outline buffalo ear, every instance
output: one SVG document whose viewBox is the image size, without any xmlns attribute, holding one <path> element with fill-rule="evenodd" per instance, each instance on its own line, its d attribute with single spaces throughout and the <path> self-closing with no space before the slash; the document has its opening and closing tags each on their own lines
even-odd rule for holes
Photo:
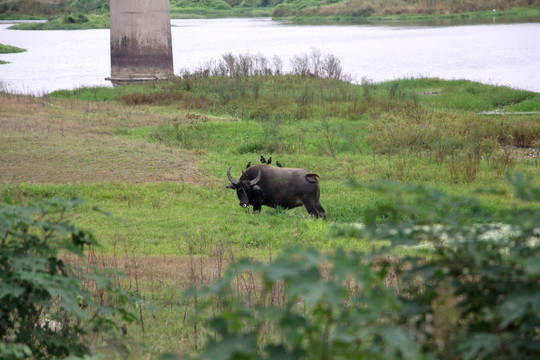
<svg viewBox="0 0 540 360">
<path fill-rule="evenodd" d="M 254 185 L 252 188 L 252 190 L 258 192 L 262 191 L 262 188 L 259 186 L 258 185 Z"/>
<path fill-rule="evenodd" d="M 229 189 L 235 189 L 236 187 L 237 186 L 233 184 L 230 184 L 226 185 L 226 188 Z"/>
</svg>

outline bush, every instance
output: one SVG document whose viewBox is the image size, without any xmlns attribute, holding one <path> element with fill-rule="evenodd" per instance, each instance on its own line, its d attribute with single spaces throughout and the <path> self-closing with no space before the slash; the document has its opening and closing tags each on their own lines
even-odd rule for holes
<svg viewBox="0 0 540 360">
<path fill-rule="evenodd" d="M 274 10 L 272 16 L 273 17 L 277 18 L 290 16 L 293 15 L 293 8 L 289 5 L 283 4 L 279 4 Z"/>
<path fill-rule="evenodd" d="M 395 194 L 395 202 L 369 211 L 365 219 L 365 226 L 358 236 L 389 240 L 394 246 L 405 245 L 410 249 L 405 256 L 396 261 L 395 272 L 401 275 L 399 291 L 403 306 L 398 324 L 409 325 L 409 334 L 425 349 L 445 359 L 534 359 L 540 357 L 540 335 L 537 330 L 540 323 L 540 268 L 537 261 L 540 255 L 538 219 L 540 215 L 540 189 L 532 180 L 521 175 L 507 177 L 514 193 L 514 200 L 500 216 L 500 222 L 493 223 L 491 210 L 475 199 L 448 195 L 439 191 L 416 186 L 389 184 L 376 187 L 379 191 Z M 493 195 L 504 193 L 494 190 Z"/>
<path fill-rule="evenodd" d="M 113 279 L 97 271 L 87 271 L 85 275 L 79 274 L 79 269 L 65 260 L 67 253 L 84 257 L 83 249 L 98 244 L 91 233 L 75 226 L 67 218 L 68 213 L 84 202 L 77 198 L 68 200 L 54 198 L 23 206 L 11 204 L 3 200 L 0 205 L 0 359 L 64 358 L 70 356 L 82 356 L 90 354 L 93 334 L 114 336 L 120 322 L 128 323 L 134 321 L 134 315 L 128 311 L 128 305 L 135 299 L 113 285 Z"/>
<path fill-rule="evenodd" d="M 540 306 L 540 252 L 538 220 L 540 216 L 540 189 L 527 178 L 519 176 L 508 177 L 515 194 L 515 201 L 501 217 L 501 223 L 486 223 L 492 212 L 475 199 L 448 195 L 437 190 L 410 185 L 380 184 L 371 188 L 394 196 L 395 201 L 382 204 L 366 212 L 362 226 L 341 228 L 341 236 L 356 236 L 372 239 L 375 250 L 367 254 L 338 250 L 322 252 L 312 249 L 289 249 L 269 263 L 245 260 L 232 264 L 221 279 L 212 286 L 190 289 L 185 294 L 198 308 L 198 314 L 218 313 L 207 322 L 211 334 L 199 358 L 212 359 L 328 359 L 332 358 L 357 359 L 534 359 L 540 357 Z"/>
<path fill-rule="evenodd" d="M 87 23 L 89 20 L 85 15 L 81 14 L 70 14 L 63 16 L 62 21 L 63 23 L 68 24 L 78 24 Z"/>
<path fill-rule="evenodd" d="M 218 298 L 221 314 L 211 319 L 208 324 L 213 333 L 200 358 L 212 359 L 240 359 L 320 359 L 343 358 L 408 359 L 423 359 L 419 347 L 407 336 L 404 328 L 390 325 L 390 321 L 398 312 L 399 306 L 396 295 L 383 283 L 387 273 L 387 266 L 373 267 L 366 263 L 355 253 L 348 254 L 341 250 L 328 254 L 322 254 L 313 249 L 291 249 L 282 253 L 278 258 L 268 264 L 246 260 L 229 267 L 222 280 L 210 287 L 190 290 L 185 294 L 189 297 L 196 297 L 204 309 L 210 307 Z M 236 290 L 240 283 L 252 296 L 244 296 Z"/>
</svg>

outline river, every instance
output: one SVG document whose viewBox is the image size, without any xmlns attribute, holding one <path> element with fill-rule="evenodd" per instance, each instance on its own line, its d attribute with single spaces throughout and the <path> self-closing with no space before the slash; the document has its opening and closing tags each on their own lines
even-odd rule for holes
<svg viewBox="0 0 540 360">
<path fill-rule="evenodd" d="M 341 60 L 344 71 L 356 82 L 366 79 L 377 82 L 407 77 L 436 77 L 444 79 L 464 79 L 540 92 L 540 23 L 488 24 L 448 26 L 388 25 L 293 25 L 264 18 L 171 20 L 174 67 L 176 74 L 182 69 L 194 69 L 227 53 L 262 54 L 269 58 L 277 55 L 281 58 L 286 70 L 293 56 L 311 53 L 314 48 L 325 54 L 332 54 Z M 9 30 L 10 24 L 0 22 L 0 43 L 25 48 L 28 52 L 13 54 L 0 54 L 0 59 L 11 63 L 0 66 L 0 88 L 11 92 L 39 95 L 59 89 L 70 89 L 86 86 L 112 86 L 105 78 L 110 75 L 109 30 L 31 31 Z"/>
</svg>

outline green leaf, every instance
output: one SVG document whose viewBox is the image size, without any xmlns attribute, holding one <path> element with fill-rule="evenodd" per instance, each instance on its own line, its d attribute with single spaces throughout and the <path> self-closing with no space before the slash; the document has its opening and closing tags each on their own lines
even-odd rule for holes
<svg viewBox="0 0 540 360">
<path fill-rule="evenodd" d="M 503 320 L 500 326 L 503 328 L 505 328 L 512 323 L 517 320 L 526 315 L 529 310 L 532 310 L 535 305 L 540 304 L 540 293 L 537 291 L 531 291 L 527 292 L 521 292 L 516 294 L 512 294 L 506 298 L 504 302 L 499 306 L 498 310 L 501 315 Z"/>
<path fill-rule="evenodd" d="M 388 348 L 388 352 L 392 354 L 400 354 L 404 359 L 408 359 L 415 360 L 422 358 L 422 356 L 419 345 L 415 343 L 412 339 L 408 337 L 404 330 L 396 326 L 387 326 L 379 329 L 378 332 L 384 341 L 385 346 Z"/>
<path fill-rule="evenodd" d="M 17 283 L 16 283 L 9 281 L 2 281 L 0 288 L 0 300 L 4 301 L 6 300 L 1 300 L 5 297 L 12 297 L 16 298 L 20 296 L 24 293 L 25 289 L 25 288 Z"/>
<path fill-rule="evenodd" d="M 278 282 L 289 278 L 296 277 L 305 272 L 303 268 L 300 263 L 287 259 L 282 258 L 278 258 L 273 262 L 267 265 L 264 272 L 264 277 L 269 281 L 274 284 Z"/>
<path fill-rule="evenodd" d="M 263 349 L 266 354 L 265 359 L 272 360 L 295 360 L 303 358 L 305 354 L 305 350 L 301 348 L 295 347 L 289 350 L 281 344 L 278 345 L 270 344 Z"/>
<path fill-rule="evenodd" d="M 228 335 L 229 331 L 229 325 L 227 321 L 223 318 L 221 317 L 217 317 L 212 319 L 209 321 L 209 326 L 221 336 L 224 337 Z"/>
<path fill-rule="evenodd" d="M 212 360 L 231 360 L 250 359 L 254 358 L 257 347 L 255 334 L 230 334 L 225 336 L 220 340 L 216 341 L 212 341 L 208 343 L 202 354 L 202 358 Z"/>
<path fill-rule="evenodd" d="M 488 333 L 477 333 L 466 337 L 464 340 L 460 342 L 458 346 L 458 350 L 462 353 L 464 360 L 475 360 L 488 359 L 492 358 L 492 355 L 497 352 L 500 346 L 500 342 L 498 337 L 496 335 Z"/>
<path fill-rule="evenodd" d="M 540 187 L 533 185 L 533 179 L 532 175 L 527 175 L 520 173 L 514 174 L 508 174 L 507 177 L 508 182 L 513 186 L 516 198 L 520 199 L 527 202 L 540 201 Z"/>
<path fill-rule="evenodd" d="M 532 276 L 536 276 L 536 277 L 540 276 L 540 262 L 538 258 L 534 258 L 530 257 L 523 259 L 521 258 L 517 260 L 523 267 L 524 270 L 527 275 Z"/>
</svg>

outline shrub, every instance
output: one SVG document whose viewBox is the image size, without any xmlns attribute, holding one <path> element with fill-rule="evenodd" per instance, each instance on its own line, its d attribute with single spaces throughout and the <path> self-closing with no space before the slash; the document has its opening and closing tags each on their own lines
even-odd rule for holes
<svg viewBox="0 0 540 360">
<path fill-rule="evenodd" d="M 285 17 L 293 15 L 293 10 L 292 6 L 284 4 L 279 4 L 274 10 L 272 16 L 273 17 L 277 18 L 281 17 Z"/>
<path fill-rule="evenodd" d="M 410 250 L 396 262 L 396 273 L 401 274 L 399 290 L 403 305 L 399 324 L 409 324 L 409 333 L 422 347 L 446 359 L 534 359 L 540 355 L 538 326 L 540 322 L 540 267 L 536 264 L 540 253 L 538 218 L 540 214 L 540 188 L 524 175 L 514 175 L 507 178 L 514 191 L 514 201 L 500 215 L 499 221 L 493 223 L 492 211 L 474 198 L 457 197 L 432 189 L 409 185 L 388 184 L 376 187 L 378 191 L 394 194 L 396 200 L 390 204 L 370 210 L 365 218 L 365 227 L 356 235 L 373 239 L 385 239 L 395 245 L 407 245 Z M 493 190 L 493 195 L 505 193 Z"/>
<path fill-rule="evenodd" d="M 80 24 L 88 22 L 89 20 L 85 15 L 81 14 L 70 14 L 63 16 L 62 21 L 63 23 L 68 24 Z"/>
<path fill-rule="evenodd" d="M 67 218 L 68 213 L 84 202 L 77 198 L 68 200 L 53 198 L 38 203 L 21 206 L 2 201 L 0 207 L 0 359 L 45 358 L 64 358 L 70 356 L 83 356 L 91 353 L 92 336 L 97 333 L 112 337 L 119 328 L 119 322 L 132 322 L 136 317 L 127 309 L 133 298 L 113 285 L 113 279 L 97 271 L 88 271 L 85 275 L 79 274 L 78 268 L 64 260 L 66 253 L 84 257 L 83 249 L 98 244 L 91 233 L 75 226 Z M 101 299 L 96 299 L 98 293 Z"/>
<path fill-rule="evenodd" d="M 404 328 L 389 325 L 390 320 L 397 315 L 399 307 L 396 295 L 383 283 L 388 271 L 386 266 L 372 267 L 364 262 L 359 254 L 339 250 L 328 254 L 322 254 L 313 249 L 291 249 L 285 251 L 271 263 L 244 260 L 229 268 L 222 279 L 212 286 L 187 291 L 185 296 L 197 298 L 203 310 L 212 306 L 218 297 L 220 313 L 209 321 L 209 326 L 214 334 L 204 348 L 201 358 L 235 359 L 313 359 L 348 358 L 423 359 L 419 347 L 407 336 Z M 236 290 L 240 286 L 249 287 L 251 296 L 244 296 Z"/>
<path fill-rule="evenodd" d="M 310 54 L 302 54 L 294 56 L 291 61 L 292 74 L 303 77 L 328 78 L 340 80 L 344 78 L 344 75 L 340 60 L 331 54 L 323 55 L 321 51 L 314 48 Z"/>
<path fill-rule="evenodd" d="M 394 201 L 384 202 L 365 212 L 362 226 L 342 227 L 340 235 L 372 239 L 375 249 L 367 254 L 338 250 L 321 252 L 313 249 L 289 249 L 268 263 L 244 260 L 231 264 L 221 279 L 211 286 L 189 289 L 185 295 L 199 306 L 197 314 L 216 313 L 207 323 L 211 334 L 199 358 L 242 359 L 329 359 L 333 358 L 384 359 L 537 359 L 540 355 L 540 307 L 540 268 L 537 263 L 540 253 L 538 221 L 540 214 L 540 189 L 531 179 L 518 175 L 508 178 L 514 192 L 514 202 L 500 216 L 500 223 L 486 223 L 492 212 L 476 199 L 449 195 L 435 189 L 391 183 L 378 184 L 370 188 L 393 196 Z"/>
<path fill-rule="evenodd" d="M 518 147 L 527 148 L 534 147 L 535 142 L 540 141 L 540 123 L 536 121 L 513 121 L 515 122 L 505 123 L 501 122 L 499 129 L 498 140 L 503 145 L 510 145 Z"/>
</svg>

